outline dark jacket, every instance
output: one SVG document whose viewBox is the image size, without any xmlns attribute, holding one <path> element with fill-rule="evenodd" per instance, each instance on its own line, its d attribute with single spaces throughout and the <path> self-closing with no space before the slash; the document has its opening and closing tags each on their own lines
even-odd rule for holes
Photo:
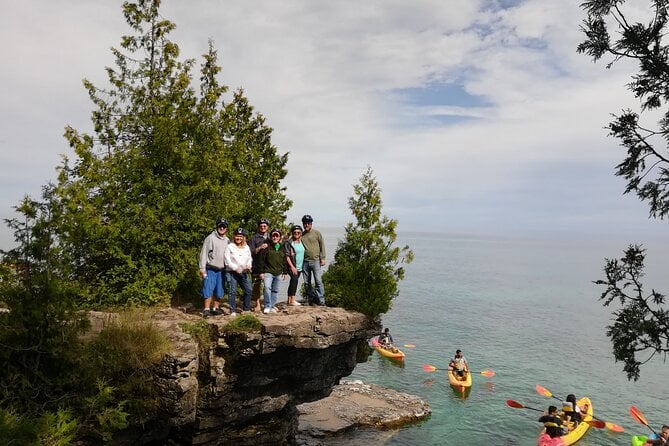
<svg viewBox="0 0 669 446">
<path fill-rule="evenodd" d="M 277 275 L 286 274 L 288 270 L 288 265 L 286 260 L 286 256 L 283 244 L 278 247 L 278 249 L 270 244 L 270 248 L 260 251 L 258 258 L 258 273 L 269 273 L 273 275 Z"/>
<path fill-rule="evenodd" d="M 260 253 L 256 254 L 256 249 L 264 243 L 272 244 L 269 237 L 269 233 L 265 233 L 264 235 L 259 233 L 255 233 L 251 238 L 248 243 L 251 251 L 252 257 L 252 274 L 258 274 L 261 272 L 259 268 L 259 260 L 258 258 L 260 254 L 268 250 L 262 250 Z"/>
</svg>

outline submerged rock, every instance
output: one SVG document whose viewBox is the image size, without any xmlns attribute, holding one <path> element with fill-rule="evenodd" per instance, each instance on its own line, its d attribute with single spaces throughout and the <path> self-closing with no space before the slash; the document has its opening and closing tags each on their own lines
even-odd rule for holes
<svg viewBox="0 0 669 446">
<path fill-rule="evenodd" d="M 360 381 L 348 381 L 342 380 L 339 385 L 335 386 L 331 394 L 326 398 L 313 402 L 302 404 L 297 407 L 299 414 L 298 444 L 311 445 L 320 443 L 312 441 L 313 438 L 322 438 L 349 432 L 354 428 L 367 427 L 390 429 L 407 425 L 427 418 L 432 413 L 429 404 L 418 397 L 373 384 L 366 384 Z"/>
</svg>

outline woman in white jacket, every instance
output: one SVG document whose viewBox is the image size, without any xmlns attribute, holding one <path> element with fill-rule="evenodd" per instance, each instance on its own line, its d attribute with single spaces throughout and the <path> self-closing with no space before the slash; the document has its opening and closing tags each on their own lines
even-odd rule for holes
<svg viewBox="0 0 669 446">
<path fill-rule="evenodd" d="M 241 286 L 244 292 L 243 299 L 243 311 L 249 311 L 251 298 L 251 285 L 248 276 L 252 266 L 252 258 L 250 249 L 246 242 L 246 231 L 242 228 L 237 228 L 233 234 L 233 243 L 229 243 L 226 249 L 225 254 L 226 280 L 229 285 L 229 297 L 230 315 L 236 317 L 236 299 L 237 285 Z"/>
</svg>

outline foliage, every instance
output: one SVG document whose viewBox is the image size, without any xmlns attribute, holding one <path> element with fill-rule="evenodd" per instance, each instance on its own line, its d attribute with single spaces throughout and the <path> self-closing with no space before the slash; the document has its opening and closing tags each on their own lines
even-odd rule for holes
<svg viewBox="0 0 669 446">
<path fill-rule="evenodd" d="M 5 445 L 14 445 L 21 446 L 25 445 L 36 446 L 66 446 L 73 444 L 77 430 L 77 423 L 70 412 L 61 409 L 56 412 L 46 412 L 37 420 L 28 419 L 9 410 L 0 408 L 0 437 Z"/>
<path fill-rule="evenodd" d="M 669 352 L 669 311 L 664 308 L 665 296 L 653 289 L 648 293 L 644 293 L 642 282 L 645 252 L 639 245 L 631 245 L 626 249 L 624 258 L 607 260 L 605 268 L 606 280 L 599 280 L 594 283 L 608 287 L 602 294 L 601 298 L 606 306 L 617 300 L 622 307 L 614 312 L 615 322 L 608 327 L 607 334 L 613 342 L 615 359 L 624 363 L 624 369 L 629 379 L 639 380 L 640 366 L 650 360 L 656 353 Z M 641 362 L 637 357 L 637 353 L 650 352 L 649 357 Z"/>
<path fill-rule="evenodd" d="M 281 222 L 291 204 L 281 183 L 286 175 L 287 154 L 280 155 L 271 141 L 272 130 L 239 89 L 226 103 L 228 87 L 218 83 L 217 53 L 211 42 L 200 67 L 198 89 L 193 84 L 195 60 L 179 60 L 179 46 L 167 38 L 176 26 L 159 15 L 160 0 L 139 0 L 123 4 L 123 14 L 133 34 L 122 37 L 120 47 L 112 49 L 116 66 L 107 68 L 108 86 L 103 89 L 84 79 L 84 85 L 94 106 L 91 117 L 94 133 L 90 135 L 67 126 L 65 136 L 75 155 L 73 160 L 65 158 L 58 170 L 58 179 L 40 204 L 47 207 L 51 215 L 50 233 L 59 247 L 60 264 L 68 267 L 67 276 L 83 290 L 81 294 L 84 304 L 93 307 L 166 304 L 174 297 L 196 292 L 193 272 L 201 243 L 215 218 L 224 216 L 235 226 L 253 228 L 259 215 Z"/>
<path fill-rule="evenodd" d="M 381 190 L 369 166 L 358 184 L 354 186 L 354 196 L 349 199 L 349 206 L 357 222 L 346 224 L 344 240 L 339 242 L 335 255 L 335 261 L 328 269 L 323 278 L 328 296 L 328 304 L 361 312 L 373 318 L 389 310 L 393 299 L 398 295 L 398 282 L 404 278 L 404 267 L 399 265 L 410 263 L 413 259 L 413 253 L 408 246 L 401 248 L 395 246 L 397 221 L 382 215 L 382 207 Z"/>
<path fill-rule="evenodd" d="M 183 323 L 179 325 L 182 330 L 190 335 L 194 338 L 200 343 L 209 340 L 209 324 L 205 320 L 201 320 L 193 323 Z"/>
<path fill-rule="evenodd" d="M 95 416 L 114 427 L 118 422 L 118 411 L 127 411 L 134 421 L 141 423 L 150 418 L 157 409 L 157 400 L 156 389 L 153 384 L 153 370 L 162 360 L 169 350 L 170 345 L 164 334 L 150 321 L 146 312 L 136 310 L 121 313 L 92 340 L 88 346 L 86 352 L 90 376 L 96 379 L 97 394 L 98 402 L 104 403 L 102 413 Z M 119 394 L 118 399 L 112 397 L 112 390 Z"/>
<path fill-rule="evenodd" d="M 54 413 L 50 412 L 46 412 L 41 418 L 38 423 L 38 436 L 37 444 L 44 446 L 68 446 L 73 443 L 76 435 L 78 425 L 76 420 L 69 411 L 59 410 Z"/>
<path fill-rule="evenodd" d="M 624 60 L 638 62 L 638 72 L 634 74 L 628 88 L 641 103 L 640 111 L 625 110 L 608 125 L 610 135 L 618 139 L 626 150 L 626 158 L 616 166 L 615 174 L 624 178 L 627 182 L 625 193 L 634 192 L 640 200 L 649 203 L 649 217 L 663 219 L 669 216 L 669 111 L 666 105 L 669 100 L 669 49 L 664 41 L 669 14 L 666 0 L 652 0 L 647 23 L 634 22 L 628 18 L 638 14 L 638 9 L 624 9 L 624 2 L 617 0 L 587 0 L 581 5 L 588 15 L 581 28 L 587 38 L 578 46 L 577 51 L 589 55 L 595 62 L 606 56 L 611 58 L 607 67 Z M 628 379 L 638 379 L 640 362 L 636 358 L 637 353 L 649 350 L 652 354 L 669 352 L 669 345 L 665 342 L 669 335 L 663 296 L 653 291 L 644 298 L 639 280 L 643 275 L 643 250 L 630 246 L 621 260 L 607 260 L 605 271 L 608 279 L 595 282 L 609 287 L 602 297 L 606 306 L 617 298 L 623 308 L 614 313 L 616 320 L 606 333 L 612 339 L 615 360 L 624 362 Z M 644 116 L 653 118 L 659 116 L 656 129 L 641 123 Z M 624 292 L 631 285 L 635 293 L 628 296 Z"/>
<path fill-rule="evenodd" d="M 223 326 L 223 331 L 227 333 L 236 332 L 251 332 L 260 331 L 263 326 L 261 322 L 256 318 L 249 314 L 242 314 L 229 322 Z"/>
<path fill-rule="evenodd" d="M 67 281 L 59 279 L 62 270 L 57 261 L 57 249 L 48 230 L 51 216 L 46 207 L 26 198 L 17 209 L 23 215 L 23 219 L 4 220 L 13 230 L 18 247 L 3 254 L 3 272 L 0 284 L 0 294 L 8 311 L 0 314 L 0 380 L 0 408 L 21 408 L 21 413 L 33 415 L 44 410 L 55 410 L 65 401 L 71 399 L 79 384 L 77 377 L 70 372 L 78 365 L 82 347 L 77 337 L 88 327 L 88 322 L 77 310 L 75 303 L 79 296 Z"/>
<path fill-rule="evenodd" d="M 99 378 L 96 384 L 98 392 L 91 397 L 85 398 L 85 402 L 88 415 L 88 423 L 89 429 L 94 429 L 96 434 L 100 436 L 104 442 L 108 442 L 112 440 L 114 432 L 128 427 L 128 414 L 125 410 L 128 401 L 123 400 L 118 402 L 114 396 L 115 388 L 108 385 L 106 381 Z"/>
</svg>

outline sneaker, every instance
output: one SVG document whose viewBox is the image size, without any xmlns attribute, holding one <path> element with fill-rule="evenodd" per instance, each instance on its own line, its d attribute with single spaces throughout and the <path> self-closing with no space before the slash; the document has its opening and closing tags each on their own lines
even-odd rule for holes
<svg viewBox="0 0 669 446">
<path fill-rule="evenodd" d="M 299 302 L 295 301 L 289 304 L 291 306 L 299 306 L 303 305 Z"/>
<path fill-rule="evenodd" d="M 273 313 L 277 313 L 279 312 L 277 308 L 274 307 L 270 309 L 270 312 Z"/>
<path fill-rule="evenodd" d="M 202 314 L 204 318 L 206 318 L 210 316 L 211 315 L 211 311 L 208 309 L 204 309 L 206 310 L 203 310 Z"/>
<path fill-rule="evenodd" d="M 211 315 L 214 316 L 221 315 L 223 314 L 223 310 L 219 308 L 215 308 L 211 311 Z"/>
<path fill-rule="evenodd" d="M 234 311 L 233 310 L 230 314 L 231 319 L 232 318 L 235 318 L 237 315 L 238 314 Z"/>
<path fill-rule="evenodd" d="M 263 308 L 263 313 L 265 314 L 269 314 L 270 312 L 270 308 L 265 308 L 264 310 Z"/>
</svg>

